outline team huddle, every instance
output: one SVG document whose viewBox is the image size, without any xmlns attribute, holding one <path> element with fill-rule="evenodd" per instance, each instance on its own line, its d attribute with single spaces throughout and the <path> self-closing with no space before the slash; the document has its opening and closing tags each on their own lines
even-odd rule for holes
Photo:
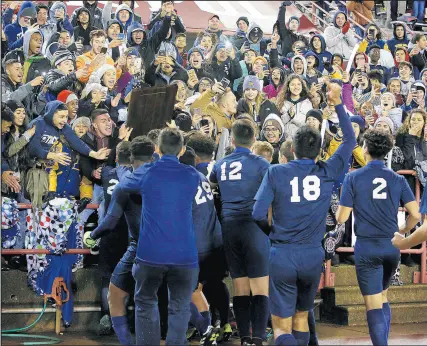
<svg viewBox="0 0 427 346">
<path fill-rule="evenodd" d="M 335 108 L 343 140 L 336 152 L 326 161 L 318 161 L 322 144 L 321 132 L 306 125 L 298 129 L 292 143 L 293 161 L 280 157 L 280 164 L 274 165 L 251 151 L 256 135 L 252 123 L 244 119 L 234 121 L 231 130 L 233 152 L 212 165 L 196 155 L 191 146 L 200 144 L 193 138 L 185 138 L 176 128 L 163 129 L 154 143 L 148 136 L 139 136 L 129 143 L 121 143 L 117 150 L 118 165 L 114 172 L 119 182 L 114 189 L 106 216 L 94 231 L 85 233 L 84 243 L 91 248 L 106 232 L 114 229 L 120 216 L 125 215 L 131 240 L 127 251 L 113 273 L 110 285 L 110 308 L 114 330 L 122 344 L 133 344 L 126 316 L 125 301 L 129 294 L 135 294 L 136 345 L 152 345 L 161 343 L 157 292 L 165 277 L 169 291 L 169 307 L 167 344 L 186 344 L 186 334 L 189 322 L 199 330 L 202 345 L 215 345 L 219 340 L 228 341 L 232 333 L 228 318 L 228 300 L 214 301 L 220 313 L 220 328 L 212 327 L 208 304 L 202 292 L 203 284 L 218 286 L 217 295 L 223 295 L 222 281 L 228 269 L 233 280 L 233 309 L 242 345 L 263 345 L 270 314 L 275 345 L 307 345 L 316 339 L 313 309 L 325 257 L 322 241 L 325 234 L 327 215 L 335 180 L 347 170 L 356 139 L 349 117 L 341 99 L 341 85 L 328 82 L 327 103 Z M 387 297 L 387 290 L 399 261 L 399 247 L 409 247 L 412 240 L 402 243 L 404 237 L 420 220 L 417 202 L 406 180 L 385 166 L 384 158 L 393 148 L 392 136 L 377 130 L 368 130 L 364 135 L 363 151 L 367 165 L 345 176 L 337 217 L 338 223 L 345 223 L 353 211 L 356 237 L 355 254 L 357 279 L 365 302 L 370 336 L 374 345 L 387 345 L 390 328 L 391 312 Z M 397 212 L 400 206 L 404 206 L 409 216 L 398 236 Z M 215 205 L 215 190 L 220 194 L 220 203 Z"/>
</svg>

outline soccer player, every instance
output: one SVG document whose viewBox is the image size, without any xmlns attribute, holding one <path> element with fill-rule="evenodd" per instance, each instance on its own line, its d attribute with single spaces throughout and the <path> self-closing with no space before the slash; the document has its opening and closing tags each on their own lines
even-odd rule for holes
<svg viewBox="0 0 427 346">
<path fill-rule="evenodd" d="M 354 225 L 357 238 L 354 251 L 357 277 L 360 289 L 365 301 L 369 331 L 373 345 L 387 345 L 391 318 L 391 310 L 387 298 L 387 292 L 392 276 L 395 272 L 400 256 L 399 250 L 394 247 L 390 241 L 398 229 L 397 218 L 398 210 L 401 200 L 409 214 L 405 227 L 401 230 L 402 234 L 409 232 L 420 220 L 419 207 L 405 178 L 385 167 L 384 158 L 393 148 L 393 138 L 388 134 L 375 130 L 370 130 L 364 134 L 364 155 L 368 165 L 347 175 L 343 184 L 339 208 L 337 214 L 337 223 L 345 223 L 353 210 L 355 221 Z"/>
<path fill-rule="evenodd" d="M 341 146 L 327 162 L 315 161 L 319 156 L 321 148 L 321 137 L 319 131 L 304 125 L 297 131 L 293 140 L 292 149 L 296 159 L 286 164 L 275 165 L 269 168 L 255 197 L 256 201 L 253 210 L 253 218 L 265 233 L 269 235 L 272 245 L 270 251 L 270 307 L 276 345 L 307 345 L 309 340 L 308 313 L 314 306 L 314 299 L 319 283 L 325 254 L 321 244 L 326 227 L 326 216 L 329 206 L 334 182 L 347 166 L 356 142 L 353 129 L 341 99 L 341 86 L 331 82 L 328 86 L 328 102 L 335 106 L 344 138 Z M 269 225 L 266 215 L 271 204 L 273 211 L 273 226 Z"/>
<path fill-rule="evenodd" d="M 269 241 L 267 236 L 262 233 L 251 217 L 255 195 L 269 166 L 268 162 L 264 158 L 252 154 L 250 149 L 255 141 L 255 130 L 251 122 L 242 119 L 234 122 L 232 126 L 232 142 L 235 149 L 232 154 L 223 158 L 215 164 L 210 175 L 210 182 L 219 185 L 222 206 L 221 221 L 225 253 L 233 283 L 234 294 L 233 301 L 233 307 L 242 345 L 261 345 L 267 325 L 269 311 L 268 302 L 268 263 Z M 250 325 L 252 325 L 252 338 L 250 332 Z M 252 299 L 250 295 L 252 291 Z"/>
<path fill-rule="evenodd" d="M 143 165 L 152 161 L 152 156 L 154 152 L 154 145 L 148 137 L 141 136 L 135 138 L 131 143 L 123 141 L 117 149 L 117 159 L 119 166 L 117 169 L 117 175 L 119 182 L 116 186 L 113 192 L 106 216 L 96 229 L 91 232 L 86 232 L 84 239 L 85 244 L 89 247 L 95 246 L 95 241 L 109 232 L 116 229 L 120 219 L 124 214 L 128 226 L 130 241 L 127 250 L 114 270 L 110 280 L 108 299 L 112 324 L 118 338 L 122 345 L 128 345 L 133 344 L 126 315 L 126 301 L 129 296 L 134 290 L 135 282 L 132 276 L 132 266 L 135 259 L 136 249 L 139 234 L 141 215 L 142 201 L 140 195 L 131 195 L 122 191 L 120 183 L 127 175 L 131 174 L 130 166 L 136 169 Z"/>
<path fill-rule="evenodd" d="M 157 296 L 157 292 L 165 276 L 170 293 L 168 325 L 166 344 L 186 345 L 186 333 L 190 316 L 190 305 L 192 293 L 197 284 L 198 260 L 196 241 L 194 231 L 192 212 L 192 203 L 197 193 L 200 180 L 199 174 L 194 168 L 179 163 L 178 159 L 185 151 L 183 135 L 178 130 L 168 128 L 161 131 L 158 143 L 161 159 L 155 162 L 138 168 L 120 184 L 124 192 L 141 194 L 143 200 L 142 219 L 135 261 L 132 271 L 135 280 L 136 338 L 136 345 L 160 345 L 160 325 Z"/>
</svg>

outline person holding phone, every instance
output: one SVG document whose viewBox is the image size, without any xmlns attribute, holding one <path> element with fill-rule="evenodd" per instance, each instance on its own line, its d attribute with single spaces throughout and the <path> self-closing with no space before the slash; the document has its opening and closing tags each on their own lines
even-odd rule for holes
<svg viewBox="0 0 427 346">
<path fill-rule="evenodd" d="M 230 85 L 233 85 L 234 81 L 242 76 L 242 70 L 238 59 L 237 59 L 235 50 L 231 43 L 232 42 L 227 41 L 227 43 L 219 43 L 216 48 L 215 55 L 213 56 L 211 65 L 213 77 L 218 81 L 222 80 L 224 77 L 230 81 Z"/>
<path fill-rule="evenodd" d="M 76 10 L 76 24 L 73 29 L 73 34 L 75 42 L 79 37 L 83 37 L 84 39 L 82 43 L 84 46 L 88 47 L 91 45 L 90 38 L 90 33 L 95 30 L 99 30 L 97 28 L 91 25 L 91 18 L 90 11 L 85 8 L 86 7 L 82 7 Z"/>
<path fill-rule="evenodd" d="M 126 36 L 123 31 L 123 29 L 118 20 L 112 20 L 108 21 L 106 33 L 107 33 L 107 39 L 106 41 L 108 45 L 107 55 L 111 57 L 116 63 L 120 56 L 124 54 L 124 53 L 127 48 Z"/>
<path fill-rule="evenodd" d="M 332 54 L 338 53 L 342 55 L 345 59 L 349 59 L 353 49 L 357 42 L 354 36 L 354 32 L 350 28 L 350 23 L 348 20 L 347 15 L 343 12 L 337 11 L 333 19 L 333 25 L 328 26 L 325 30 L 324 36 L 326 43 L 326 49 Z"/>
</svg>

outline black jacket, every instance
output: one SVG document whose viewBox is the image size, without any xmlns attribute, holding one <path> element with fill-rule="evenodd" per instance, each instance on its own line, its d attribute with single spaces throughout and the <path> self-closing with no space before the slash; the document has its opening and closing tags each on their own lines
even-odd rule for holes
<svg viewBox="0 0 427 346">
<path fill-rule="evenodd" d="M 61 91 L 65 90 L 69 90 L 75 92 L 77 91 L 77 83 L 78 83 L 75 72 L 73 72 L 68 75 L 64 75 L 64 73 L 57 69 L 53 69 L 48 72 L 45 79 L 45 84 L 48 88 L 48 91 L 57 96 Z"/>
<path fill-rule="evenodd" d="M 89 1 L 84 0 L 83 2 L 83 6 L 89 11 L 90 15 L 90 25 L 99 29 L 103 29 L 102 15 L 102 11 L 98 6 L 98 1 L 95 1 L 92 5 L 87 2 Z M 73 12 L 71 20 L 71 24 L 73 27 L 77 26 L 77 20 L 78 16 L 77 13 L 78 9 L 77 9 Z"/>
<path fill-rule="evenodd" d="M 73 29 L 73 34 L 75 42 L 77 39 L 78 41 L 78 37 L 83 37 L 83 45 L 87 47 L 88 46 L 90 46 L 90 33 L 92 30 L 96 30 L 100 28 L 98 28 L 92 25 L 91 26 L 92 20 L 92 16 L 89 10 L 89 24 L 88 26 L 85 30 L 78 19 L 78 17 L 80 13 L 84 8 L 81 7 L 75 11 L 76 15 L 76 24 Z M 102 25 L 101 28 L 102 30 Z"/>
<path fill-rule="evenodd" d="M 281 115 L 276 106 L 270 101 L 266 99 L 267 100 L 264 100 L 260 107 L 259 113 L 256 117 L 258 119 L 254 119 L 257 123 L 258 124 L 262 125 L 267 117 L 269 115 L 273 113 L 279 116 Z M 237 116 L 241 114 L 246 113 L 250 114 L 250 110 L 249 106 L 247 102 L 244 98 L 241 98 L 238 103 L 237 108 Z"/>
<path fill-rule="evenodd" d="M 170 85 L 171 81 L 180 80 L 187 83 L 188 79 L 188 75 L 186 70 L 182 67 L 180 65 L 176 64 L 173 72 L 170 78 L 169 82 L 164 78 L 160 70 L 157 72 L 157 67 L 152 63 L 147 70 L 145 77 L 145 81 L 152 86 L 165 86 Z"/>
<path fill-rule="evenodd" d="M 216 57 L 215 55 L 212 60 L 211 66 L 212 72 L 213 77 L 219 82 L 224 78 L 230 79 L 230 87 L 232 87 L 235 79 L 242 77 L 243 73 L 238 59 L 236 58 L 232 60 L 228 58 L 224 63 L 218 64 Z"/>
<path fill-rule="evenodd" d="M 427 68 L 427 50 L 424 50 L 424 54 L 421 52 L 411 57 L 411 62 L 413 66 L 417 68 L 420 73 L 424 68 Z"/>
</svg>

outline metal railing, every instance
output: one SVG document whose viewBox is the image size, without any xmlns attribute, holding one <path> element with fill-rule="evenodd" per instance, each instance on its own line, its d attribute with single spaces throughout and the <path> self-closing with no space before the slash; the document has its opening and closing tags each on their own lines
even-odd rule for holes
<svg viewBox="0 0 427 346">
<path fill-rule="evenodd" d="M 426 242 L 423 242 L 420 249 L 409 249 L 400 251 L 401 254 L 420 254 L 421 256 L 420 272 L 414 272 L 413 283 L 427 284 L 427 274 L 426 270 L 427 254 L 427 249 Z M 331 260 L 328 260 L 325 265 L 325 270 L 324 274 L 322 278 L 321 287 L 334 287 L 334 273 L 331 273 Z M 421 198 L 420 193 L 420 182 L 416 178 L 415 195 L 417 203 L 419 203 Z M 354 247 L 340 247 L 335 251 L 341 253 L 354 253 Z M 398 174 L 403 175 L 409 175 L 413 176 L 416 172 L 412 170 L 402 170 L 397 172 Z"/>
</svg>

